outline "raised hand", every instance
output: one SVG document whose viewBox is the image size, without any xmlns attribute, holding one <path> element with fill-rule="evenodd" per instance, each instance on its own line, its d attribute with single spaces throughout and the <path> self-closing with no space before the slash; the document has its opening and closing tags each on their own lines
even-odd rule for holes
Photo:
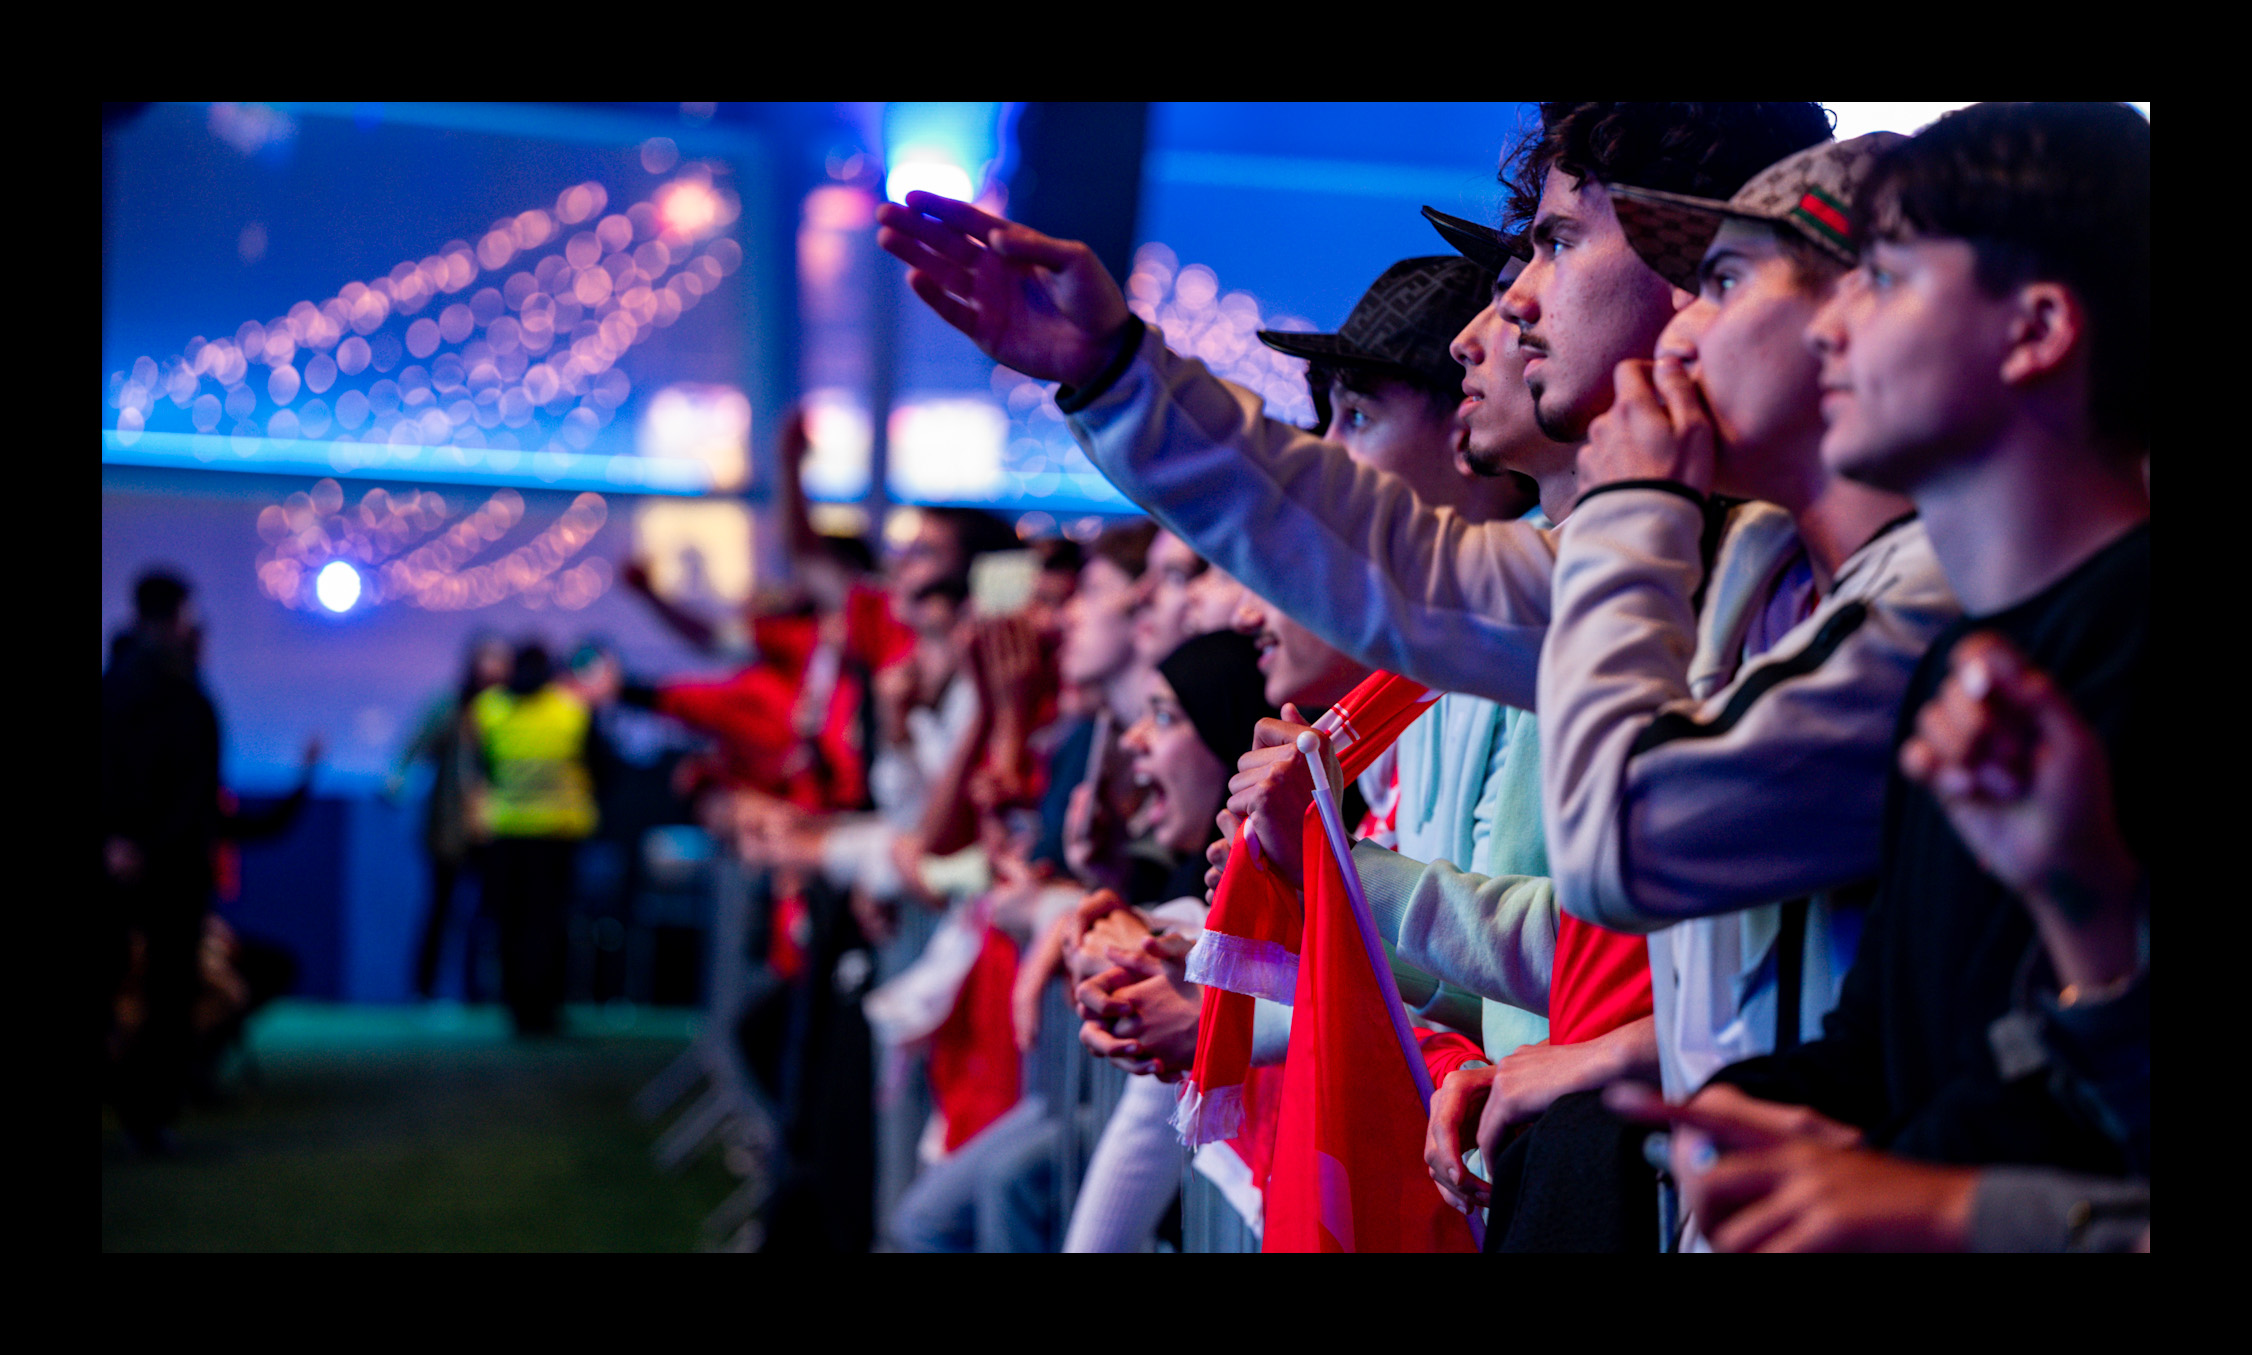
<svg viewBox="0 0 2252 1355">
<path fill-rule="evenodd" d="M 1098 375 L 1113 357 L 1130 318 L 1123 294 L 1089 247 L 1077 241 L 1056 240 L 963 203 L 924 192 L 910 192 L 905 207 L 887 203 L 878 208 L 878 245 L 910 266 L 909 286 L 935 311 L 997 362 L 1037 379 L 1082 386 Z"/>
</svg>

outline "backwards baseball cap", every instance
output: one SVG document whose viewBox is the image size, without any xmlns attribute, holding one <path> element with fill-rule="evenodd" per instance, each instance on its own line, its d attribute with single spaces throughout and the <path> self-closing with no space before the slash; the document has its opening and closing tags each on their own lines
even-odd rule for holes
<svg viewBox="0 0 2252 1355">
<path fill-rule="evenodd" d="M 1791 230 L 1843 264 L 1857 263 L 1851 208 L 1856 192 L 1879 158 L 1908 139 L 1894 132 L 1877 132 L 1840 142 L 1824 142 L 1792 154 L 1756 175 L 1726 202 L 1618 184 L 1606 185 L 1618 219 L 1630 243 L 1642 260 L 1674 286 L 1693 292 L 1699 289 L 1698 268 L 1724 218 L 1763 222 L 1778 231 Z"/>
<path fill-rule="evenodd" d="M 1447 243 L 1465 257 L 1499 277 L 1506 279 L 1512 275 L 1512 270 L 1531 260 L 1531 252 L 1522 235 L 1508 233 L 1425 206 L 1420 210 Z"/>
<path fill-rule="evenodd" d="M 1494 274 L 1463 257 L 1438 256 L 1408 259 L 1393 265 L 1367 290 L 1335 335 L 1261 330 L 1257 336 L 1271 348 L 1320 363 L 1381 366 L 1402 369 L 1450 390 L 1459 385 L 1463 372 L 1448 351 L 1453 340 L 1490 300 Z"/>
</svg>

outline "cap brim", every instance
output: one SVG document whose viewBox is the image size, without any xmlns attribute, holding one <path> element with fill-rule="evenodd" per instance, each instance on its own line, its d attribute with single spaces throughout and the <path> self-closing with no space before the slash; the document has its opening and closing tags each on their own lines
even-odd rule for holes
<svg viewBox="0 0 2252 1355">
<path fill-rule="evenodd" d="M 1267 346 L 1281 352 L 1308 360 L 1390 366 L 1395 364 L 1365 350 L 1336 334 L 1259 330 L 1255 335 Z"/>
<path fill-rule="evenodd" d="M 1441 212 L 1425 205 L 1420 210 L 1447 243 L 1461 255 L 1498 276 L 1507 274 L 1512 264 L 1529 262 L 1530 255 L 1520 242 L 1494 228 Z"/>
<path fill-rule="evenodd" d="M 1620 184 L 1606 185 L 1616 215 L 1629 242 L 1645 263 L 1674 286 L 1693 292 L 1698 291 L 1701 262 L 1724 219 L 1733 218 L 1773 223 L 1771 218 L 1734 208 L 1728 202 Z"/>
</svg>

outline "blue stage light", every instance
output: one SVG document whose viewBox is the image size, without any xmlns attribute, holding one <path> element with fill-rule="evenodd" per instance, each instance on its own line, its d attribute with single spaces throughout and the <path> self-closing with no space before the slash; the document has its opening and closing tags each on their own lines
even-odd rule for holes
<svg viewBox="0 0 2252 1355">
<path fill-rule="evenodd" d="M 316 578 L 315 590 L 318 600 L 329 611 L 340 614 L 347 612 L 356 604 L 362 594 L 362 583 L 358 573 L 349 563 L 337 559 L 323 566 Z"/>
</svg>

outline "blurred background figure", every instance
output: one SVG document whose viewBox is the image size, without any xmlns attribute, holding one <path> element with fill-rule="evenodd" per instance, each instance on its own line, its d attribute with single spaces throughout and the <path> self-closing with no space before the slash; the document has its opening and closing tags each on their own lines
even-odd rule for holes
<svg viewBox="0 0 2252 1355">
<path fill-rule="evenodd" d="M 483 830 L 471 814 L 470 791 L 478 775 L 475 763 L 476 738 L 470 724 L 472 706 L 479 694 L 508 680 L 515 660 L 510 646 L 496 635 L 482 634 L 473 641 L 458 685 L 429 702 L 386 783 L 386 795 L 396 800 L 416 763 L 428 762 L 434 771 L 425 807 L 423 840 L 430 867 L 430 901 L 416 954 L 414 990 L 423 999 L 432 999 L 452 915 L 452 901 L 464 875 L 475 868 Z M 464 998 L 477 1001 L 475 932 L 472 927 L 466 950 Z"/>
<path fill-rule="evenodd" d="M 101 809 L 104 826 L 102 1020 L 109 1098 L 135 1148 L 159 1157 L 172 1151 L 171 1131 L 213 1040 L 227 1039 L 253 1004 L 253 994 L 234 967 L 242 948 L 223 923 L 214 937 L 210 907 L 223 845 L 229 839 L 271 835 L 287 827 L 306 800 L 321 746 L 316 738 L 306 746 L 300 784 L 287 801 L 262 815 L 240 815 L 220 782 L 222 725 L 198 670 L 203 632 L 188 579 L 160 567 L 143 573 L 134 586 L 135 623 L 114 638 L 102 688 Z M 273 996 L 276 965 L 256 964 L 261 998 Z M 197 1005 L 216 985 L 220 1001 L 200 1014 Z"/>
<path fill-rule="evenodd" d="M 608 764 L 588 697 L 615 691 L 615 681 L 589 689 L 556 681 L 550 656 L 542 643 L 529 641 L 517 647 L 507 683 L 481 691 L 471 706 L 481 777 L 475 792 L 479 818 L 490 839 L 485 875 L 488 904 L 502 928 L 503 996 L 519 1035 L 545 1035 L 559 1032 L 566 962 L 565 917 L 572 893 L 575 850 L 597 828 L 596 773 Z"/>
</svg>

